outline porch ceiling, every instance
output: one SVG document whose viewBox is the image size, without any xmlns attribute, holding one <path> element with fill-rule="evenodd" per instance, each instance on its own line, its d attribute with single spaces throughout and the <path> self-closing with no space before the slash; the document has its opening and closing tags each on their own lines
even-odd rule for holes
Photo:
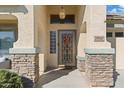
<svg viewBox="0 0 124 93">
<path fill-rule="evenodd" d="M 61 6 L 62 6 L 66 9 L 67 8 L 74 8 L 79 9 L 77 8 L 81 6 L 80 5 L 47 5 L 48 10 L 49 9 L 53 8 L 58 9 L 56 8 L 61 8 Z"/>
<path fill-rule="evenodd" d="M 0 17 L 0 24 L 16 24 L 18 20 L 17 19 L 14 15 L 8 14 L 1 14 Z"/>
<path fill-rule="evenodd" d="M 47 5 L 47 9 L 49 13 L 53 13 L 54 11 L 54 14 L 58 14 L 60 12 L 61 6 L 63 6 L 65 10 L 65 13 L 68 14 L 69 12 L 69 14 L 73 13 L 71 14 L 79 12 L 78 11 L 78 9 L 79 5 Z"/>
</svg>

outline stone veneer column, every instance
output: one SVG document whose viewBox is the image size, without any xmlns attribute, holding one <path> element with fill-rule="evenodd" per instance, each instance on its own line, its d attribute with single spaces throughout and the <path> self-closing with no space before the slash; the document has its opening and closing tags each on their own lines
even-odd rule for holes
<svg viewBox="0 0 124 93">
<path fill-rule="evenodd" d="M 83 57 L 77 56 L 77 68 L 80 70 L 78 71 L 85 72 L 85 57 Z"/>
<path fill-rule="evenodd" d="M 85 49 L 86 54 L 86 58 L 85 67 L 86 74 L 90 82 L 92 87 L 110 87 L 114 85 L 113 74 L 114 68 L 113 59 L 114 49 Z"/>
<path fill-rule="evenodd" d="M 17 73 L 21 76 L 22 76 L 23 82 L 26 87 L 33 87 L 34 84 L 38 81 L 39 75 L 39 54 L 34 50 L 36 49 L 11 49 L 10 52 L 11 55 L 10 56 L 12 62 L 11 65 L 12 71 L 16 72 Z"/>
</svg>

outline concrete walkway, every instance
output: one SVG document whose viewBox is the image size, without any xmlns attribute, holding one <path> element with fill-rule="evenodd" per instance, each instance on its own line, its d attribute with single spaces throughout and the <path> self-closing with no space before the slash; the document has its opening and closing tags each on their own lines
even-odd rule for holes
<svg viewBox="0 0 124 93">
<path fill-rule="evenodd" d="M 116 70 L 115 79 L 115 86 L 113 87 L 118 88 L 124 88 L 124 69 L 122 70 L 123 69 L 119 70 Z"/>
<path fill-rule="evenodd" d="M 67 69 L 69 70 L 65 69 L 53 69 L 55 70 L 51 70 L 45 73 L 40 77 L 39 81 L 36 86 L 38 88 L 42 88 L 40 87 L 45 88 L 88 88 L 89 86 L 89 85 L 83 72 L 82 74 L 78 69 L 69 69 L 71 70 Z"/>
</svg>

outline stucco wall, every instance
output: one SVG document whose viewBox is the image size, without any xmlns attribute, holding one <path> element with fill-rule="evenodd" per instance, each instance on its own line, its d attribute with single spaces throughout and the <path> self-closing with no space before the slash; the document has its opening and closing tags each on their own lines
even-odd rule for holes
<svg viewBox="0 0 124 93">
<path fill-rule="evenodd" d="M 18 39 L 14 44 L 14 48 L 32 48 L 36 47 L 40 48 L 39 61 L 40 68 L 40 72 L 43 72 L 47 66 L 56 67 L 58 66 L 58 50 L 57 51 L 56 54 L 50 54 L 49 51 L 50 47 L 49 46 L 50 42 L 49 31 L 54 31 L 58 32 L 58 30 L 67 30 L 71 29 L 76 30 L 77 34 L 77 39 L 76 37 L 77 43 L 76 41 L 77 45 L 78 55 L 80 55 L 84 56 L 83 48 L 110 48 L 110 44 L 107 42 L 106 41 L 106 23 L 104 22 L 106 19 L 106 7 L 101 5 L 102 6 L 94 5 L 89 5 L 84 7 L 86 8 L 82 8 L 85 6 L 80 7 L 74 6 L 64 6 L 67 15 L 68 14 L 75 14 L 76 16 L 76 23 L 74 24 L 50 24 L 50 14 L 59 14 L 60 8 L 60 6 L 34 6 L 30 5 L 22 6 L 24 5 L 20 6 L 15 6 L 14 8 L 10 8 L 10 6 L 6 11 L 4 8 L 0 8 L 0 13 L 3 14 L 5 13 L 10 14 L 10 13 L 16 16 L 18 20 Z M 104 36 L 105 40 L 104 42 L 94 42 L 94 36 Z M 59 46 L 55 47 L 58 49 L 58 47 Z M 85 29 L 81 29 L 81 27 L 83 28 Z M 58 37 L 57 40 L 58 42 Z"/>
<path fill-rule="evenodd" d="M 77 14 L 77 7 L 75 6 L 64 6 L 64 7 L 66 14 L 75 14 L 75 18 L 76 18 L 75 22 L 76 22 L 75 24 L 50 24 L 50 14 L 59 14 L 60 8 L 62 6 L 49 6 L 47 7 L 48 11 L 48 34 L 50 30 L 51 31 L 55 31 L 58 32 L 58 30 L 76 30 L 77 32 L 77 17 L 78 17 Z M 57 67 L 58 65 L 58 51 L 57 49 L 56 54 L 50 54 L 49 52 L 50 46 L 49 48 L 50 44 L 49 46 L 50 43 L 49 38 L 51 37 L 48 37 L 48 43 L 49 41 L 48 46 L 48 66 L 53 67 Z M 57 43 L 58 41 L 58 36 L 57 38 Z M 58 45 L 56 48 L 58 49 Z"/>
<path fill-rule="evenodd" d="M 106 39 L 111 43 L 111 47 L 114 48 L 115 48 L 116 52 L 116 54 L 114 56 L 113 61 L 114 59 L 115 68 L 118 69 L 124 69 L 124 61 L 123 63 L 124 57 L 123 58 L 124 54 L 124 49 L 123 45 L 124 45 L 122 42 L 124 42 L 124 38 L 122 37 L 110 37 Z M 113 32 L 114 32 L 114 31 L 113 30 Z"/>
<path fill-rule="evenodd" d="M 124 43 L 121 42 L 124 42 L 124 38 L 116 38 L 116 69 L 124 69 Z"/>
<path fill-rule="evenodd" d="M 87 5 L 85 10 L 84 17 L 83 21 L 86 22 L 86 29 L 87 35 L 88 39 L 87 37 L 87 42 L 86 47 L 89 48 L 110 48 L 110 43 L 106 41 L 106 22 L 105 24 L 106 16 L 106 6 L 102 5 Z M 104 42 L 94 42 L 95 36 L 103 36 L 104 38 Z"/>
<path fill-rule="evenodd" d="M 106 41 L 106 22 L 105 24 L 106 16 L 106 6 L 102 5 L 85 5 L 87 6 L 82 6 L 78 7 L 78 17 L 79 15 L 78 20 L 78 27 L 79 31 L 78 29 L 79 32 L 77 38 L 78 36 L 78 56 L 85 56 L 84 48 L 111 48 L 111 47 L 110 43 Z M 104 37 L 104 42 L 95 42 L 95 36 L 100 36 Z"/>
<path fill-rule="evenodd" d="M 0 6 L 0 14 L 4 14 L 13 15 L 16 17 L 17 17 L 18 23 L 17 22 L 18 26 L 18 36 L 17 40 L 14 44 L 14 48 L 33 48 L 34 46 L 34 24 L 33 15 L 34 17 L 33 12 L 33 6 L 29 5 L 17 5 L 15 6 L 11 5 L 13 6 L 9 6 L 5 5 L 7 6 Z M 8 19 L 8 23 L 9 21 L 11 19 Z M 27 44 L 27 41 L 31 41 L 29 42 Z M 11 25 L 12 20 L 10 23 Z"/>
<path fill-rule="evenodd" d="M 84 57 L 85 55 L 85 51 L 84 50 L 86 47 L 86 33 L 80 33 L 78 37 L 79 39 L 77 42 L 77 56 Z"/>
<path fill-rule="evenodd" d="M 16 16 L 18 19 L 18 39 L 14 44 L 14 48 L 33 48 L 34 46 L 34 20 L 33 16 L 34 18 L 33 7 L 34 6 L 28 5 L 24 6 L 16 6 L 18 7 L 17 11 L 15 7 L 15 9 L 17 12 L 13 12 L 12 14 Z M 19 10 L 21 12 L 18 12 Z M 29 41 L 31 42 L 28 42 Z"/>
<path fill-rule="evenodd" d="M 123 64 L 124 56 L 123 58 L 124 54 L 124 49 L 123 44 L 124 46 L 123 41 L 124 43 L 124 37 L 115 37 L 115 33 L 118 32 L 124 32 L 124 29 L 119 29 L 121 28 L 116 29 L 112 28 L 111 29 L 107 29 L 107 32 L 112 32 L 113 36 L 114 37 L 107 37 L 107 41 L 111 43 L 111 47 L 114 48 L 115 48 L 116 52 L 115 56 L 114 54 L 114 58 L 115 68 L 118 69 L 124 69 L 124 62 Z"/>
<path fill-rule="evenodd" d="M 38 33 L 34 33 L 39 35 L 37 39 L 36 39 L 38 43 L 35 43 L 35 45 L 41 48 L 44 52 L 41 57 L 43 64 L 46 61 L 49 63 L 47 65 L 51 67 L 57 67 L 58 65 L 58 50 L 57 50 L 56 54 L 50 54 L 49 52 L 50 46 L 49 48 L 50 44 L 49 38 L 50 39 L 49 35 L 49 31 L 54 31 L 58 32 L 58 30 L 70 29 L 74 29 L 77 30 L 77 39 L 76 37 L 77 43 L 77 55 L 81 56 L 85 56 L 84 49 L 85 48 L 110 48 L 110 42 L 109 44 L 106 40 L 106 23 L 104 22 L 106 19 L 106 7 L 104 6 L 93 5 L 90 5 L 86 6 L 82 6 L 78 7 L 74 6 L 64 6 L 64 8 L 66 12 L 66 14 L 75 14 L 76 16 L 76 24 L 50 24 L 50 14 L 59 14 L 60 8 L 60 6 L 47 6 L 47 9 L 44 8 L 43 9 L 44 6 L 38 6 L 42 8 L 39 8 L 39 11 L 37 13 L 39 17 L 37 17 L 39 25 L 37 28 L 41 30 L 38 31 Z M 94 42 L 94 37 L 96 36 L 103 36 L 105 41 L 103 42 Z M 44 56 L 48 53 L 47 58 L 47 60 L 43 58 L 45 58 Z M 58 46 L 56 44 L 56 48 L 58 49 Z M 58 36 L 57 38 L 57 43 L 58 41 Z M 48 27 L 48 29 L 45 28 Z M 47 14 L 47 19 L 46 17 Z M 48 43 L 47 41 L 48 38 Z M 96 10 L 97 8 L 97 12 Z M 41 38 L 42 36 L 42 40 Z M 43 61 L 44 60 L 45 60 L 44 62 Z M 85 14 L 82 14 L 83 13 Z M 41 20 L 43 21 L 40 21 Z M 48 23 L 45 23 L 46 22 Z M 47 53 L 46 52 L 47 50 Z"/>
<path fill-rule="evenodd" d="M 78 28 L 77 32 L 78 30 L 77 35 L 77 56 L 79 56 L 84 57 L 85 55 L 84 48 L 86 48 L 86 37 L 87 39 L 86 34 L 86 25 L 85 21 L 83 22 L 84 15 L 85 16 L 87 16 L 83 13 L 85 13 L 85 10 L 86 6 L 82 5 L 83 6 L 79 6 L 78 9 Z"/>
<path fill-rule="evenodd" d="M 48 51 L 47 46 L 48 40 L 47 25 L 47 10 L 46 6 L 34 6 L 34 8 L 35 12 L 34 10 L 35 17 L 34 15 L 35 21 L 35 25 L 34 23 L 35 27 L 35 47 L 36 47 L 40 48 L 39 57 L 39 65 L 40 71 L 39 69 L 41 75 L 46 69 L 47 65 L 47 58 L 48 60 L 47 53 Z"/>
</svg>

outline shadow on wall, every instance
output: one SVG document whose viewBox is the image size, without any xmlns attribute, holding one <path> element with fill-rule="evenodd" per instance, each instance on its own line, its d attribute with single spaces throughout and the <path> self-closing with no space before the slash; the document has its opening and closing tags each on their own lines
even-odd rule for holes
<svg viewBox="0 0 124 93">
<path fill-rule="evenodd" d="M 77 35 L 77 45 L 79 43 L 80 35 L 81 33 L 86 34 L 87 30 L 86 26 L 87 26 L 86 22 L 85 21 L 82 25 L 82 28 L 81 26 L 82 29 L 79 29 Z"/>
<path fill-rule="evenodd" d="M 78 26 L 79 24 L 77 32 L 77 38 L 76 36 L 77 42 L 76 40 L 77 44 L 76 44 L 78 47 L 80 36 L 81 32 L 82 33 L 86 34 L 87 31 L 86 26 L 86 24 L 87 26 L 86 21 L 82 21 L 84 20 L 85 11 L 86 10 L 86 6 L 84 7 L 82 8 L 84 9 L 80 8 L 79 14 L 77 14 L 81 16 L 78 16 L 79 20 L 78 18 L 79 23 Z M 84 15 L 81 15 L 82 13 Z M 83 17 L 82 18 L 82 16 L 83 16 Z"/>
<path fill-rule="evenodd" d="M 35 87 L 40 88 L 41 88 L 46 84 L 51 82 L 63 76 L 66 76 L 67 75 L 75 69 L 56 69 L 58 70 L 54 69 L 52 70 L 51 70 L 40 76 L 39 80 Z"/>
<path fill-rule="evenodd" d="M 113 77 L 113 81 L 114 85 L 111 87 L 115 87 L 115 85 L 119 75 L 120 75 L 116 70 L 116 54 L 117 53 L 113 54 L 113 58 L 114 66 Z M 116 53 L 116 38 L 109 37 L 108 39 L 107 37 L 107 41 L 111 44 L 111 48 L 114 48 Z"/>
<path fill-rule="evenodd" d="M 85 57 L 85 53 L 84 48 L 86 48 L 86 40 L 87 28 L 86 27 L 87 25 L 85 21 L 82 25 L 82 29 L 81 29 L 77 31 L 77 35 L 76 40 L 77 38 L 76 43 L 77 51 L 77 55 L 80 55 L 80 53 L 83 53 L 81 54 L 82 56 Z M 81 50 L 82 52 L 80 52 Z"/>
<path fill-rule="evenodd" d="M 109 43 L 111 44 L 111 48 L 114 48 L 115 50 L 115 54 L 113 54 L 113 58 L 114 66 L 114 71 L 116 68 L 116 38 L 113 38 L 109 37 L 111 38 L 106 38 Z"/>
<path fill-rule="evenodd" d="M 0 12 L 14 13 L 16 13 L 20 12 L 25 14 L 29 12 L 28 11 L 27 8 L 23 5 L 9 5 L 11 6 L 4 5 L 6 6 L 2 5 L 4 6 L 0 6 Z"/>
<path fill-rule="evenodd" d="M 113 79 L 114 82 L 114 85 L 111 87 L 115 87 L 116 82 L 120 74 L 115 70 L 114 69 L 113 76 L 114 81 Z"/>
</svg>

